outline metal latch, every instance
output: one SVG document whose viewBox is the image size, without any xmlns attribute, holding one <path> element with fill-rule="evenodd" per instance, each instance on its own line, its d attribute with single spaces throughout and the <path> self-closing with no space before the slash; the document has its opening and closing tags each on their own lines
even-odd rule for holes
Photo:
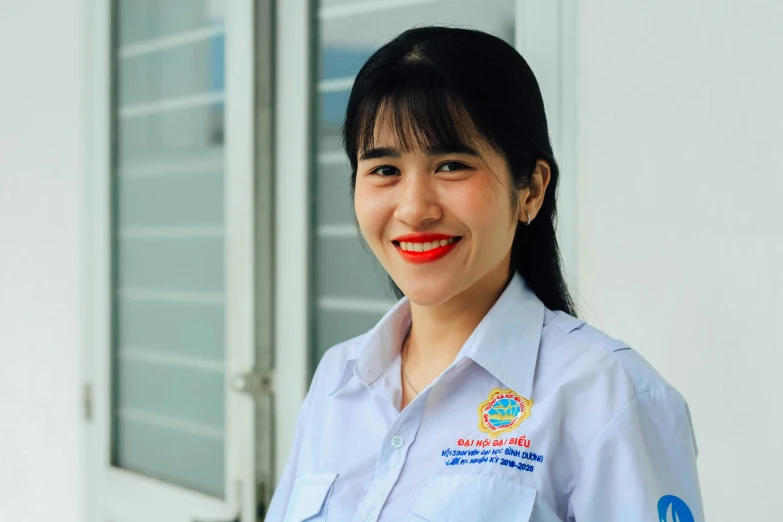
<svg viewBox="0 0 783 522">
<path fill-rule="evenodd" d="M 272 395 L 274 390 L 273 383 L 273 371 L 270 369 L 259 369 L 248 373 L 240 374 L 234 376 L 231 381 L 231 386 L 233 390 L 247 394 L 253 397 L 267 397 Z"/>
</svg>

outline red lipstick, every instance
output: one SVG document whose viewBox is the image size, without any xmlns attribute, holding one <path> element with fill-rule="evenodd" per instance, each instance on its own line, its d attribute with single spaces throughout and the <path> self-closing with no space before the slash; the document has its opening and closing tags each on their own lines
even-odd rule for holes
<svg viewBox="0 0 783 522">
<path fill-rule="evenodd" d="M 435 233 L 419 233 L 400 236 L 392 240 L 395 247 L 403 258 L 405 260 L 411 263 L 418 264 L 431 262 L 440 259 L 450 252 L 457 244 L 461 240 L 461 236 L 453 236 Z M 410 243 L 429 243 L 430 242 L 453 239 L 451 243 L 424 251 L 403 250 L 400 244 L 401 242 Z"/>
</svg>

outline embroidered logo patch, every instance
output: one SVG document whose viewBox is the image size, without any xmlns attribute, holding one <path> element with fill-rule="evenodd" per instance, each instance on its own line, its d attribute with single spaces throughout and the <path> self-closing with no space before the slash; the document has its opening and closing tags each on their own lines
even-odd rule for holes
<svg viewBox="0 0 783 522">
<path fill-rule="evenodd" d="M 665 495 L 659 499 L 658 508 L 659 518 L 660 522 L 694 522 L 694 517 L 690 509 L 684 501 L 677 496 L 669 495 Z"/>
<path fill-rule="evenodd" d="M 513 430 L 529 417 L 533 399 L 525 399 L 510 389 L 504 390 L 496 388 L 491 391 L 487 400 L 478 407 L 479 423 L 479 429 L 494 438 L 503 433 Z"/>
</svg>

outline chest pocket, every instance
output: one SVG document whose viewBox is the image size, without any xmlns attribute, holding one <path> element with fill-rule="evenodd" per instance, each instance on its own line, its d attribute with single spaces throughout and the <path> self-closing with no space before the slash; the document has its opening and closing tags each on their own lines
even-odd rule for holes
<svg viewBox="0 0 783 522">
<path fill-rule="evenodd" d="M 501 520 L 505 522 L 529 522 L 537 493 L 535 489 L 518 483 L 493 477 L 470 475 L 442 475 L 434 478 L 425 483 L 412 508 L 412 516 L 409 522 L 482 522 L 490 520 Z"/>
<path fill-rule="evenodd" d="M 296 480 L 293 487 L 287 512 L 284 522 L 326 522 L 328 502 L 337 474 L 332 473 L 304 475 Z"/>
</svg>

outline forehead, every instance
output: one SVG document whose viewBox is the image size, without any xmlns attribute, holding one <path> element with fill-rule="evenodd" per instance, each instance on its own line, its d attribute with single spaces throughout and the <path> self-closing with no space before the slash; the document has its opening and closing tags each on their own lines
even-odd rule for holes
<svg viewBox="0 0 783 522">
<path fill-rule="evenodd" d="M 379 148 L 393 149 L 402 153 L 421 152 L 432 154 L 452 152 L 461 152 L 478 155 L 479 150 L 487 148 L 487 141 L 482 137 L 469 117 L 464 110 L 456 109 L 446 116 L 428 118 L 428 114 L 413 114 L 410 108 L 391 107 L 386 106 L 371 117 L 372 131 L 367 124 L 358 148 L 359 156 L 363 156 L 368 151 Z"/>
</svg>

